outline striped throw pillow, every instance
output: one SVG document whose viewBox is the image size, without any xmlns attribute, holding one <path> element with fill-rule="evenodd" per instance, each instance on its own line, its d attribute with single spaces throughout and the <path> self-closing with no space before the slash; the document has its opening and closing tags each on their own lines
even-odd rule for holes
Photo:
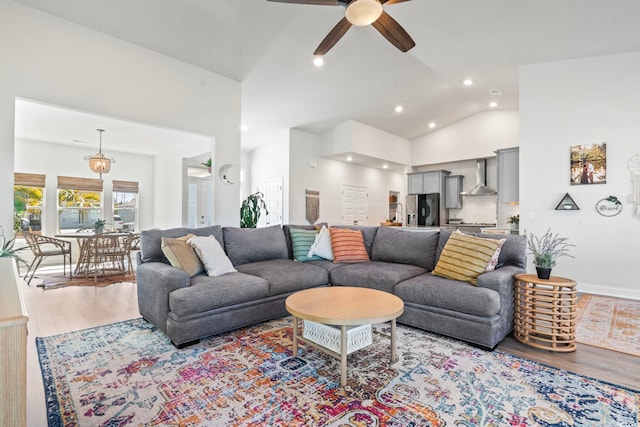
<svg viewBox="0 0 640 427">
<path fill-rule="evenodd" d="M 289 231 L 291 239 L 293 256 L 294 260 L 300 262 L 304 262 L 314 260 L 320 260 L 324 258 L 315 255 L 308 256 L 309 251 L 314 242 L 319 231 L 290 228 Z"/>
<path fill-rule="evenodd" d="M 499 240 L 472 236 L 456 231 L 450 237 L 445 245 L 435 268 L 432 274 L 451 279 L 469 282 L 475 285 L 479 275 L 485 272 L 494 254 L 502 245 Z"/>
<path fill-rule="evenodd" d="M 365 247 L 362 233 L 360 230 L 356 230 L 337 228 L 330 228 L 331 244 L 334 257 L 334 262 L 339 263 L 349 263 L 370 261 L 368 254 Z"/>
</svg>

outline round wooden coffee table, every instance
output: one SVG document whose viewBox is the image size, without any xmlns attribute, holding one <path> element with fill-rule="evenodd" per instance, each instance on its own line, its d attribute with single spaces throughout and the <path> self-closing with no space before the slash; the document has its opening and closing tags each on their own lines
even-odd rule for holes
<svg viewBox="0 0 640 427">
<path fill-rule="evenodd" d="M 340 353 L 334 352 L 307 339 L 302 338 L 305 342 L 335 357 L 340 359 L 341 373 L 341 386 L 346 386 L 347 342 L 347 326 L 372 324 L 391 321 L 391 363 L 395 363 L 396 355 L 396 319 L 404 312 L 404 305 L 401 299 L 387 292 L 367 288 L 335 286 L 309 289 L 295 293 L 286 299 L 286 310 L 293 315 L 293 353 L 296 357 L 298 353 L 299 327 L 299 318 L 321 324 L 340 326 Z"/>
</svg>

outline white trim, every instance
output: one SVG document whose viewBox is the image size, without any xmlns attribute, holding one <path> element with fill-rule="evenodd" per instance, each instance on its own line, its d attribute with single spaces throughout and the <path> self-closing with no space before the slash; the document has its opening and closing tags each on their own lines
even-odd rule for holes
<svg viewBox="0 0 640 427">
<path fill-rule="evenodd" d="M 636 289 L 628 289 L 612 288 L 609 286 L 605 286 L 593 284 L 577 283 L 577 288 L 578 292 L 601 295 L 615 297 L 623 298 L 640 300 L 640 290 Z"/>
</svg>

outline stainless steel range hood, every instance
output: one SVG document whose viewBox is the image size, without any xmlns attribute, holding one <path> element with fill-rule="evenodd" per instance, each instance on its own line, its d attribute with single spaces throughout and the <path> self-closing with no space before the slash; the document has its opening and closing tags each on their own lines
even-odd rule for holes
<svg viewBox="0 0 640 427">
<path fill-rule="evenodd" d="M 459 193 L 464 196 L 487 196 L 496 195 L 497 193 L 495 190 L 487 186 L 486 185 L 486 159 L 478 159 L 476 163 L 476 186 L 468 191 Z"/>
</svg>

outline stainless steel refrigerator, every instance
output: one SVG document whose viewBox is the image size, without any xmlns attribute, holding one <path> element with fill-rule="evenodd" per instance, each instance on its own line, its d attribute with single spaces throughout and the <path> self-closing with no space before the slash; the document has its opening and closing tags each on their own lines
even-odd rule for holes
<svg viewBox="0 0 640 427">
<path fill-rule="evenodd" d="M 437 192 L 430 194 L 407 195 L 407 209 L 407 226 L 440 226 L 440 196 Z"/>
</svg>

